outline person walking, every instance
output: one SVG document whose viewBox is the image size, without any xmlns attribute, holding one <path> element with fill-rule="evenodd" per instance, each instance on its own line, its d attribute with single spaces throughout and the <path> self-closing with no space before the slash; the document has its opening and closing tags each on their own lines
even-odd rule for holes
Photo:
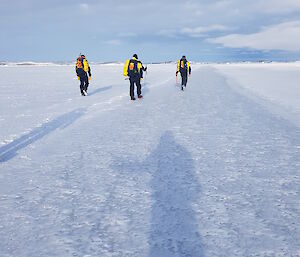
<svg viewBox="0 0 300 257">
<path fill-rule="evenodd" d="M 91 81 L 91 70 L 88 62 L 86 59 L 85 55 L 81 54 L 77 59 L 76 66 L 76 73 L 78 77 L 78 80 L 80 80 L 80 90 L 82 95 L 85 96 L 87 95 L 87 91 L 89 84 L 90 79 Z"/>
<path fill-rule="evenodd" d="M 141 62 L 141 61 L 138 60 L 138 58 L 137 54 L 134 54 L 132 58 L 130 60 L 126 60 L 124 67 L 124 70 L 123 75 L 129 77 L 130 85 L 130 96 L 131 100 L 136 100 L 134 92 L 134 85 L 136 85 L 138 98 L 142 98 L 143 97 L 141 93 L 141 79 L 143 76 L 143 71 L 145 71 L 147 70 L 147 66 L 145 69 L 144 67 Z"/>
<path fill-rule="evenodd" d="M 187 61 L 186 56 L 181 56 L 183 57 L 179 60 L 178 61 L 177 63 L 176 78 L 178 74 L 180 71 L 181 79 L 182 77 L 181 90 L 183 91 L 187 84 L 188 78 L 191 74 L 191 70 L 190 63 Z"/>
</svg>

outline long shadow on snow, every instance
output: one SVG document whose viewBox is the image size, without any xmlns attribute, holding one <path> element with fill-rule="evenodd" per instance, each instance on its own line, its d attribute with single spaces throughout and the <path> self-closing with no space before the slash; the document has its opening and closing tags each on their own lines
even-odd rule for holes
<svg viewBox="0 0 300 257">
<path fill-rule="evenodd" d="M 149 90 L 149 83 L 148 82 L 144 82 L 143 84 L 142 82 L 142 95 L 144 95 L 148 94 Z"/>
<path fill-rule="evenodd" d="M 112 88 L 112 86 L 108 86 L 106 87 L 98 88 L 90 92 L 89 91 L 89 96 L 94 95 L 100 92 L 102 92 L 108 90 Z"/>
<path fill-rule="evenodd" d="M 198 232 L 199 228 L 191 205 L 199 199 L 200 186 L 195 175 L 195 169 L 191 155 L 187 150 L 176 142 L 172 133 L 168 131 L 161 136 L 161 138 L 158 146 L 146 161 L 150 163 L 155 164 L 156 170 L 153 171 L 153 175 L 151 183 L 153 200 L 152 215 L 150 234 L 150 248 L 149 257 L 171 257 L 175 256 L 188 257 L 199 257 L 204 256 L 203 251 L 200 234 Z"/>
<path fill-rule="evenodd" d="M 68 113 L 62 115 L 55 119 L 50 122 L 46 122 L 29 133 L 24 135 L 10 143 L 4 146 L 0 147 L 0 162 L 5 162 L 11 159 L 16 156 L 18 151 L 23 148 L 42 138 L 43 137 L 48 134 L 59 128 L 65 128 L 71 124 L 85 113 L 87 111 L 83 108 L 79 108 Z"/>
<path fill-rule="evenodd" d="M 117 171 L 116 179 L 109 189 L 110 195 L 107 200 L 106 208 L 110 209 L 110 213 L 117 211 L 119 216 L 130 217 L 131 221 L 126 229 L 127 237 L 127 245 L 131 245 L 131 251 L 137 253 L 130 256 L 167 257 L 172 257 L 176 256 L 185 257 L 204 257 L 202 241 L 199 231 L 199 225 L 196 219 L 192 206 L 195 203 L 199 201 L 201 188 L 196 177 L 196 172 L 191 155 L 186 149 L 177 143 L 172 133 L 167 130 L 161 137 L 156 149 L 143 161 L 130 160 L 117 158 L 113 164 L 113 169 Z M 144 220 L 144 217 L 148 217 L 147 213 L 148 205 L 144 206 L 148 201 L 147 187 L 150 188 L 151 195 L 150 218 Z M 121 252 L 122 250 L 114 240 L 106 242 L 106 245 L 113 253 L 117 247 Z M 139 238 L 133 235 L 141 234 L 142 239 L 145 235 L 144 233 L 148 234 L 147 245 L 145 245 L 141 242 L 134 242 Z M 104 236 L 106 241 L 111 238 L 116 238 L 114 234 L 108 234 Z M 104 227 L 107 231 L 108 224 L 100 224 L 99 227 Z M 134 195 L 134 198 L 127 199 L 127 195 Z M 141 245 L 139 250 L 133 245 Z M 121 195 L 119 190 L 127 192 Z M 112 232 L 118 228 L 109 228 Z M 100 220 L 105 220 L 105 217 L 101 217 Z M 99 232 L 95 231 L 96 235 L 97 237 Z"/>
</svg>

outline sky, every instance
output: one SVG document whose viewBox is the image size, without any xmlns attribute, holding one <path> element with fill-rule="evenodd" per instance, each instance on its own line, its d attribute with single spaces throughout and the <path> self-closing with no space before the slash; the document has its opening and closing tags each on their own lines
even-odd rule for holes
<svg viewBox="0 0 300 257">
<path fill-rule="evenodd" d="M 89 61 L 102 62 L 123 61 L 136 53 L 143 62 L 154 62 L 173 61 L 178 59 L 185 54 L 189 60 L 205 62 L 250 61 L 270 60 L 281 61 L 287 61 L 300 60 L 300 0 L 179 0 L 159 0 L 143 1 L 105 0 L 0 0 L 0 55 L 0 61 L 73 61 L 80 53 L 84 53 Z"/>
</svg>

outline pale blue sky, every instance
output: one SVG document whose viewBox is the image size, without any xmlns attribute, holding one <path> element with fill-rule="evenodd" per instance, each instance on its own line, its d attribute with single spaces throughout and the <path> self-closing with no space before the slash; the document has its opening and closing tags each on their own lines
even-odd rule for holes
<svg viewBox="0 0 300 257">
<path fill-rule="evenodd" d="M 98 0 L 0 0 L 0 38 L 1 42 L 0 53 L 0 60 L 7 61 L 22 61 L 26 60 L 41 61 L 72 61 L 80 52 L 85 53 L 90 61 L 122 61 L 136 52 L 144 62 L 153 62 L 175 60 L 185 53 L 190 60 L 199 61 L 225 61 L 248 60 L 291 60 L 300 59 L 300 0 L 188 0 L 156 0 L 146 1 Z"/>
</svg>

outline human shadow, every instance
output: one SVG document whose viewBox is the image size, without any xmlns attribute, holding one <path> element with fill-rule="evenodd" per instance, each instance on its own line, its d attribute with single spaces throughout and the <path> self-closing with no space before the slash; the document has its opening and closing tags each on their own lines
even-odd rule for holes
<svg viewBox="0 0 300 257">
<path fill-rule="evenodd" d="M 193 206 L 199 204 L 201 188 L 197 178 L 193 160 L 189 152 L 181 145 L 177 143 L 172 133 L 168 131 L 161 136 L 157 146 L 146 159 L 141 161 L 127 157 L 125 158 L 116 156 L 115 160 L 112 164 L 112 168 L 117 172 L 113 183 L 108 191 L 110 195 L 107 200 L 107 208 L 119 212 L 120 215 L 130 220 L 127 225 L 124 231 L 117 230 L 127 234 L 124 245 L 130 245 L 125 251 L 133 251 L 131 256 L 138 257 L 142 256 L 153 257 L 172 257 L 176 256 L 185 257 L 203 257 L 204 255 L 202 238 L 199 232 L 201 228 L 194 211 Z M 116 242 L 107 242 L 108 246 L 122 251 L 122 244 Z M 116 238 L 116 235 L 107 233 L 104 238 Z M 140 243 L 138 238 L 145 238 Z M 107 224 L 101 224 L 101 226 L 107 227 Z"/>
<path fill-rule="evenodd" d="M 71 124 L 80 117 L 86 113 L 86 109 L 80 108 L 67 113 L 62 115 L 49 122 L 47 122 L 38 127 L 29 133 L 22 136 L 10 143 L 1 147 L 0 148 L 0 163 L 5 162 L 15 157 L 20 149 L 22 149 L 36 141 L 42 138 L 46 135 L 50 133 L 59 128 L 65 128 Z"/>
<path fill-rule="evenodd" d="M 148 82 L 144 82 L 141 84 L 142 94 L 144 95 L 148 94 L 149 90 L 149 83 Z"/>
<path fill-rule="evenodd" d="M 106 87 L 98 88 L 90 92 L 89 91 L 89 96 L 91 96 L 104 91 L 108 90 L 112 88 L 112 86 L 108 86 Z"/>
<path fill-rule="evenodd" d="M 156 149 L 149 157 L 146 162 L 155 163 L 156 170 L 154 170 L 153 176 L 151 182 L 153 204 L 151 214 L 151 225 L 149 241 L 150 246 L 149 257 L 172 257 L 176 256 L 187 257 L 199 257 L 203 256 L 203 249 L 201 237 L 199 233 L 199 229 L 192 206 L 195 203 L 199 200 L 200 186 L 195 175 L 195 169 L 191 155 L 185 148 L 177 143 L 172 133 L 168 131 L 162 135 L 159 143 Z"/>
</svg>

